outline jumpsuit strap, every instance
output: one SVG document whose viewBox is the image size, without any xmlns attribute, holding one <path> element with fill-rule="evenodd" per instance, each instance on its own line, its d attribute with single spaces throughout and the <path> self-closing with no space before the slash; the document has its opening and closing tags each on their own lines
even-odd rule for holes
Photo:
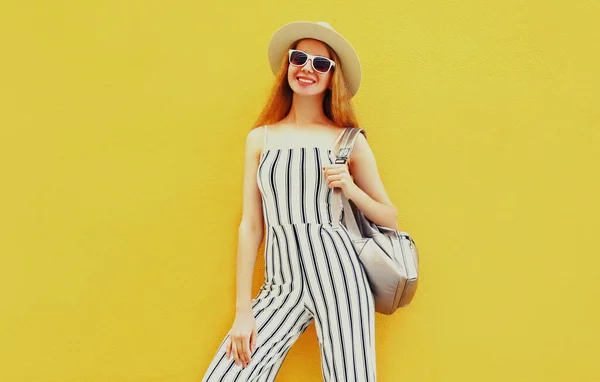
<svg viewBox="0 0 600 382">
<path fill-rule="evenodd" d="M 267 125 L 264 125 L 264 135 L 263 150 L 266 146 L 267 138 L 267 134 L 268 130 L 267 129 Z"/>
</svg>

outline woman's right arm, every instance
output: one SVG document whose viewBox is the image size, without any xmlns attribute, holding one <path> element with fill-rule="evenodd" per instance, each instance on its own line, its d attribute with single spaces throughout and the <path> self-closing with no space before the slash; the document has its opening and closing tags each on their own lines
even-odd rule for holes
<svg viewBox="0 0 600 382">
<path fill-rule="evenodd" d="M 249 132 L 246 139 L 243 187 L 243 210 L 241 222 L 238 231 L 238 241 L 236 267 L 236 316 L 230 332 L 229 340 L 226 346 L 228 360 L 231 354 L 237 364 L 245 368 L 251 360 L 250 354 L 255 350 L 257 333 L 256 324 L 251 305 L 251 288 L 257 253 L 264 234 L 262 208 L 262 201 L 256 178 L 260 153 L 262 149 L 263 135 L 262 128 L 255 128 Z"/>
<path fill-rule="evenodd" d="M 243 190 L 242 217 L 238 230 L 237 265 L 237 286 L 236 311 L 251 309 L 251 295 L 252 281 L 258 248 L 262 242 L 264 233 L 261 196 L 257 184 L 257 173 L 259 157 L 262 147 L 263 132 L 261 128 L 255 128 L 249 132 L 246 138 Z"/>
</svg>

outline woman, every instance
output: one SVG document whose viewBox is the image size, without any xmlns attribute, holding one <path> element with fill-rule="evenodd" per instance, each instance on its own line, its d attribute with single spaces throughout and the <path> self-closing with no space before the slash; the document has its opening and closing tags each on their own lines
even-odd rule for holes
<svg viewBox="0 0 600 382">
<path fill-rule="evenodd" d="M 345 127 L 357 127 L 351 100 L 361 84 L 361 69 L 357 54 L 348 41 L 326 23 L 294 22 L 283 26 L 274 34 L 269 45 L 269 61 L 276 78 L 271 96 L 256 125 L 247 135 L 243 187 L 243 217 L 239 229 L 236 316 L 230 332 L 224 337 L 202 381 L 273 381 L 292 345 L 314 320 L 320 346 L 322 378 L 326 381 L 376 381 L 374 298 L 345 226 L 332 224 L 333 187 L 338 187 L 372 222 L 397 229 L 396 209 L 389 199 L 379 176 L 375 159 L 364 135 L 358 134 L 351 156 L 346 164 L 335 164 L 335 150 Z M 266 225 L 265 262 L 265 281 L 257 298 L 250 299 L 253 270 L 258 248 L 264 236 L 263 225 Z"/>
</svg>

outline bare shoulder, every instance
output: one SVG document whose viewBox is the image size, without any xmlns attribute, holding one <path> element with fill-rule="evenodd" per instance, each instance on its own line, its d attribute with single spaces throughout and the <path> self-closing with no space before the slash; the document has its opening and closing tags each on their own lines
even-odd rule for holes
<svg viewBox="0 0 600 382">
<path fill-rule="evenodd" d="M 246 138 L 247 142 L 250 142 L 259 141 L 263 138 L 264 132 L 264 126 L 260 126 L 254 128 L 249 131 Z"/>
<path fill-rule="evenodd" d="M 356 139 L 354 144 L 354 148 L 358 151 L 362 151 L 370 148 L 369 144 L 363 132 L 361 131 L 356 135 Z"/>
<path fill-rule="evenodd" d="M 374 154 L 363 132 L 360 132 L 356 137 L 352 151 L 348 163 L 352 169 L 356 169 L 357 165 L 362 164 L 368 161 L 374 160 Z"/>
<path fill-rule="evenodd" d="M 258 156 L 262 150 L 264 135 L 264 126 L 260 126 L 254 128 L 249 131 L 246 137 L 246 150 L 248 154 L 254 155 Z"/>
</svg>

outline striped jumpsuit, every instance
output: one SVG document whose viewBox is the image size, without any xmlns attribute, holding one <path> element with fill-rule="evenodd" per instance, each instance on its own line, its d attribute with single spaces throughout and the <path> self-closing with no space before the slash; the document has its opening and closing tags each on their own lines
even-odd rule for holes
<svg viewBox="0 0 600 382">
<path fill-rule="evenodd" d="M 332 226 L 332 205 L 333 189 L 328 187 L 321 165 L 335 162 L 334 148 L 341 137 L 341 133 L 331 148 L 312 146 L 281 148 L 266 148 L 267 130 L 265 125 L 263 151 L 260 156 L 256 178 L 261 195 L 263 215 L 266 223 L 265 262 L 265 281 L 251 305 L 257 326 L 257 345 L 246 368 L 236 365 L 233 356 L 227 360 L 225 344 L 229 334 L 222 341 L 203 378 L 202 382 L 273 382 L 292 345 L 314 320 L 320 349 L 322 378 L 328 382 L 367 382 L 376 381 L 374 302 L 370 287 L 346 229 L 343 225 Z"/>
</svg>

